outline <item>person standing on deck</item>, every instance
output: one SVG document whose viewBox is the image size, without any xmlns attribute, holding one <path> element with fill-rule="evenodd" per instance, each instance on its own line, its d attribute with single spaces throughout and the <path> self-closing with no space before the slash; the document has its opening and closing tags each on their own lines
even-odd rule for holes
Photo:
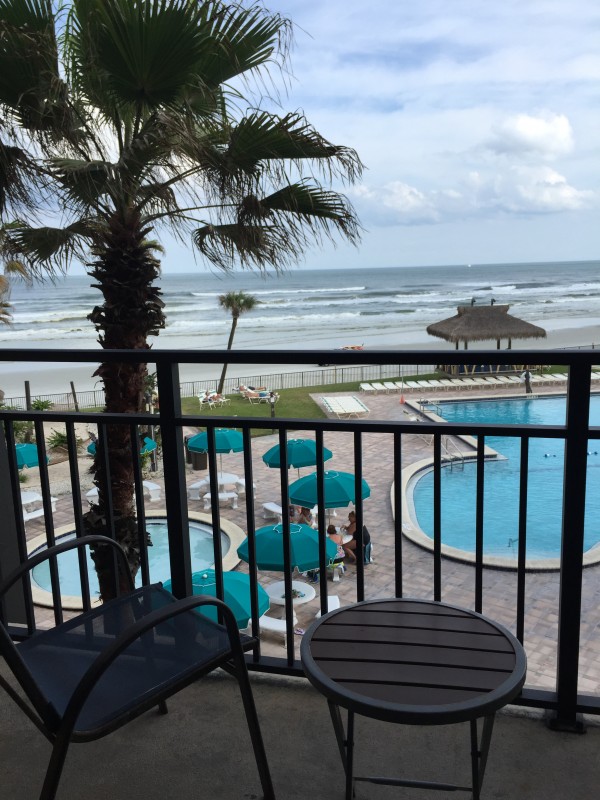
<svg viewBox="0 0 600 800">
<path fill-rule="evenodd" d="M 532 376 L 530 371 L 527 368 L 521 376 L 525 383 L 525 388 L 526 394 L 532 394 L 531 378 Z"/>
</svg>

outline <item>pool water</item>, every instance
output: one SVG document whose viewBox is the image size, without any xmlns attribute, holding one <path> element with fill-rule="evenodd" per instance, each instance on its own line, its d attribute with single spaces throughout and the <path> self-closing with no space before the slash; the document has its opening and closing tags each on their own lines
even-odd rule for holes
<svg viewBox="0 0 600 800">
<path fill-rule="evenodd" d="M 527 558 L 558 558 L 560 554 L 564 468 L 564 440 L 529 439 L 529 462 L 527 516 Z M 519 481 L 520 475 L 520 439 L 513 437 L 490 437 L 485 438 L 485 443 L 506 458 L 502 460 L 486 461 L 484 475 L 484 554 L 507 558 L 516 557 L 518 544 Z M 502 399 L 453 403 L 443 403 L 436 407 L 436 412 L 450 422 L 518 424 L 566 424 L 566 397 L 548 398 Z M 467 461 L 463 467 L 443 468 L 441 482 L 441 524 L 443 544 L 471 552 L 475 549 L 476 463 Z M 584 549 L 588 550 L 600 541 L 600 442 L 592 439 L 589 444 Z M 433 537 L 433 472 L 429 471 L 417 479 L 413 487 L 414 508 L 418 525 L 428 536 Z M 600 397 L 591 397 L 590 425 L 600 425 Z"/>
<path fill-rule="evenodd" d="M 168 541 L 168 529 L 166 521 L 157 519 L 147 519 L 146 526 L 153 544 L 148 550 L 150 578 L 152 582 L 164 581 L 170 578 L 169 546 Z M 197 521 L 189 520 L 192 572 L 208 568 L 214 565 L 214 552 L 212 527 Z M 57 559 L 61 589 L 61 594 L 77 597 L 81 596 L 77 551 L 70 551 L 60 555 Z M 45 562 L 32 569 L 32 579 L 40 589 L 50 592 L 51 587 L 49 562 Z M 86 547 L 88 572 L 91 596 L 99 596 L 99 589 L 94 564 Z M 230 538 L 221 530 L 221 545 L 223 557 L 228 552 L 230 545 Z M 74 532 L 61 537 L 57 543 L 74 537 Z M 136 577 L 136 586 L 141 586 L 141 570 Z"/>
</svg>

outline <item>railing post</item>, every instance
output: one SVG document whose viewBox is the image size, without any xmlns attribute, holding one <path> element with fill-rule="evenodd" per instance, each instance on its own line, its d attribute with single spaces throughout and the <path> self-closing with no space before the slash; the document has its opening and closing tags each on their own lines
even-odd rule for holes
<svg viewBox="0 0 600 800">
<path fill-rule="evenodd" d="M 584 534 L 588 435 L 591 380 L 591 367 L 587 364 L 572 364 L 570 368 L 567 398 L 567 435 L 565 445 L 563 509 L 559 601 L 557 679 L 557 712 L 549 724 L 555 729 L 577 731 L 582 729 L 582 724 L 577 720 L 576 711 L 578 684 Z"/>
<path fill-rule="evenodd" d="M 157 385 L 160 401 L 159 422 L 161 429 L 165 491 L 165 503 L 167 515 L 171 576 L 173 594 L 180 598 L 192 594 L 191 577 L 191 564 L 185 469 L 185 454 L 181 427 L 176 423 L 181 415 L 181 399 L 179 393 L 179 368 L 177 363 L 157 362 Z"/>
</svg>

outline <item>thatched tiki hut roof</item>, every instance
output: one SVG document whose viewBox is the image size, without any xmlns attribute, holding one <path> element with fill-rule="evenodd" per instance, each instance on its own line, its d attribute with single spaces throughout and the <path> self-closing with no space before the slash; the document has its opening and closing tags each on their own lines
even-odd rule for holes
<svg viewBox="0 0 600 800">
<path fill-rule="evenodd" d="M 495 339 L 500 350 L 500 339 L 508 339 L 508 349 L 511 349 L 512 339 L 546 338 L 546 331 L 542 328 L 508 314 L 509 305 L 496 305 L 492 302 L 490 306 L 461 306 L 457 308 L 458 314 L 452 317 L 430 325 L 426 329 L 428 334 L 455 343 L 458 350 L 460 341 L 464 343 L 464 349 L 468 348 L 468 343 Z"/>
</svg>

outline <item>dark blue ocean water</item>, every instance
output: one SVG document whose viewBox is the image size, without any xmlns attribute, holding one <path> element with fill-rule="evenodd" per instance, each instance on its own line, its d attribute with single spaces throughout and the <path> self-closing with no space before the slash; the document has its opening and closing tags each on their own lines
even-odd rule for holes
<svg viewBox="0 0 600 800">
<path fill-rule="evenodd" d="M 497 302 L 511 304 L 511 313 L 548 329 L 596 324 L 600 314 L 600 261 L 544 264 L 464 265 L 436 267 L 335 270 L 294 269 L 283 275 L 246 273 L 219 275 L 201 271 L 177 275 L 165 273 L 160 278 L 168 324 L 156 342 L 157 347 L 223 348 L 226 344 L 232 317 L 219 308 L 218 296 L 233 290 L 247 291 L 260 299 L 260 306 L 240 319 L 234 346 L 241 348 L 285 348 L 301 344 L 307 347 L 337 347 L 347 344 L 363 344 L 367 347 L 424 344 L 433 348 L 447 345 L 426 335 L 427 325 L 453 315 L 460 304 Z M 86 316 L 102 298 L 87 276 L 71 276 L 29 288 L 15 283 L 12 293 L 13 326 L 0 326 L 0 346 L 61 347 L 61 343 L 80 347 L 95 346 L 96 335 Z"/>
</svg>

